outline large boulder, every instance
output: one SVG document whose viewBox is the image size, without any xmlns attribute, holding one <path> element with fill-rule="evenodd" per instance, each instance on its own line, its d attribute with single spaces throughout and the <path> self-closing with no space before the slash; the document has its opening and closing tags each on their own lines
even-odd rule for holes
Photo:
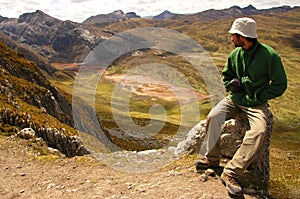
<svg viewBox="0 0 300 199">
<path fill-rule="evenodd" d="M 265 142 L 261 149 L 261 152 L 257 154 L 257 156 L 248 168 L 248 170 L 243 178 L 244 182 L 241 182 L 247 187 L 255 187 L 261 190 L 266 191 L 268 190 L 268 186 L 270 175 L 269 152 L 269 147 L 272 130 L 274 116 L 270 113 L 268 120 L 268 125 L 266 135 Z M 245 115 L 242 114 L 233 119 L 224 122 L 220 138 L 221 154 L 221 159 L 231 159 L 236 151 L 239 147 L 242 142 L 245 133 L 249 128 L 249 123 Z M 175 150 L 175 155 L 186 154 L 192 154 L 199 153 L 201 148 L 202 143 L 205 137 L 206 120 L 203 120 L 193 127 L 188 134 L 186 139 L 178 144 Z"/>
</svg>

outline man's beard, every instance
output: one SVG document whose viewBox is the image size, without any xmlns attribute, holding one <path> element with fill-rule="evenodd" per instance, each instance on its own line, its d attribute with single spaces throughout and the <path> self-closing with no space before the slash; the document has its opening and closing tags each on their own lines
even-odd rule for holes
<svg viewBox="0 0 300 199">
<path fill-rule="evenodd" d="M 241 47 L 245 44 L 240 40 L 236 40 L 238 41 L 234 42 L 234 46 L 237 47 Z"/>
</svg>

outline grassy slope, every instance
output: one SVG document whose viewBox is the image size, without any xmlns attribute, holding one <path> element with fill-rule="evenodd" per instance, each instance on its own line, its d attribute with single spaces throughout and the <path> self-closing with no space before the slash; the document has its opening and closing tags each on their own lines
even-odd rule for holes
<svg viewBox="0 0 300 199">
<path fill-rule="evenodd" d="M 50 82 L 44 78 L 36 65 L 32 62 L 28 60 L 21 54 L 7 47 L 4 43 L 0 42 L 0 71 L 1 69 L 0 78 L 1 91 L 0 94 L 0 112 L 4 111 L 4 107 L 9 109 L 16 114 L 20 115 L 25 114 L 30 114 L 32 118 L 32 122 L 38 127 L 45 127 L 64 128 L 73 135 L 77 134 L 76 130 L 61 122 L 52 116 L 42 109 L 28 102 L 32 102 L 31 96 L 37 95 L 43 95 L 47 93 L 48 89 L 35 83 L 27 81 L 26 79 L 12 75 L 6 68 L 12 68 L 19 76 L 23 75 L 29 77 L 27 74 L 33 74 L 40 79 L 37 79 L 45 85 L 50 84 Z M 16 131 L 21 130 L 19 126 L 15 126 L 11 124 L 3 124 L 1 121 L 0 126 L 0 133 L 9 135 L 15 133 Z M 13 101 L 16 101 L 19 106 L 14 105 Z M 4 87 L 9 88 L 3 90 Z"/>
</svg>

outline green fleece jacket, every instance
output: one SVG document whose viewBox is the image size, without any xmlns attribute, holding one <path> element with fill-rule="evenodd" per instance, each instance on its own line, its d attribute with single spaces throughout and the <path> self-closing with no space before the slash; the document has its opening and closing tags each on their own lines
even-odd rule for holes
<svg viewBox="0 0 300 199">
<path fill-rule="evenodd" d="M 285 71 L 283 65 L 279 56 L 274 49 L 267 45 L 256 42 L 253 48 L 249 50 L 245 50 L 240 47 L 235 48 L 230 54 L 228 58 L 227 62 L 222 72 L 224 84 L 226 88 L 231 80 L 235 78 L 239 79 L 242 85 L 242 90 L 237 92 L 231 93 L 229 95 L 235 104 L 249 107 L 267 103 L 268 100 L 279 96 L 283 94 L 287 87 L 287 79 Z"/>
</svg>

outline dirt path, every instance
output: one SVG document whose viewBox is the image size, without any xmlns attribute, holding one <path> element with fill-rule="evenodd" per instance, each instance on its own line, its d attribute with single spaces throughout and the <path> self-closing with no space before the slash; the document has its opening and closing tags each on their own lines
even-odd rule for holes
<svg viewBox="0 0 300 199">
<path fill-rule="evenodd" d="M 200 174 L 195 172 L 192 163 L 187 167 L 176 163 L 169 167 L 162 170 L 149 173 L 137 174 L 128 174 L 113 170 L 102 164 L 94 158 L 89 156 L 69 158 L 64 158 L 51 155 L 43 156 L 37 155 L 38 151 L 33 149 L 29 141 L 17 139 L 10 139 L 6 137 L 0 136 L 0 198 L 6 199 L 13 198 L 58 198 L 71 199 L 83 198 L 87 199 L 98 198 L 148 198 L 161 198 L 172 199 L 176 198 L 189 199 L 224 199 L 229 198 L 225 189 L 218 177 L 209 177 L 206 182 L 201 181 Z M 255 197 L 246 196 L 245 198 L 249 199 Z"/>
</svg>

